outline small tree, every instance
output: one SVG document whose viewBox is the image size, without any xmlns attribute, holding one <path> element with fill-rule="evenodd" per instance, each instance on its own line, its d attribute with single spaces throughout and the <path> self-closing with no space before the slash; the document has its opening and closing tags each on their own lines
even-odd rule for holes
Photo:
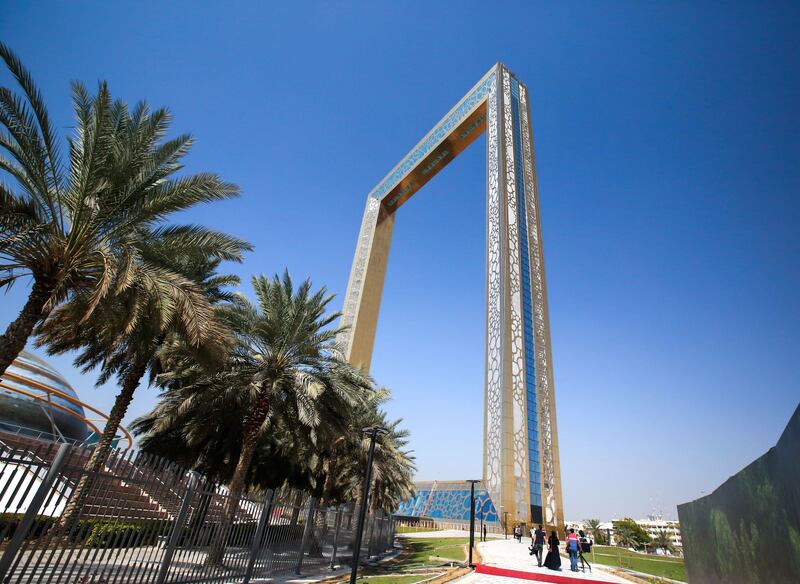
<svg viewBox="0 0 800 584">
<path fill-rule="evenodd" d="M 637 543 L 635 533 L 633 529 L 626 525 L 615 528 L 614 536 L 618 546 L 629 548 L 635 548 Z"/>
<path fill-rule="evenodd" d="M 614 535 L 619 545 L 636 549 L 640 548 L 651 542 L 651 538 L 643 528 L 631 518 L 625 518 L 614 522 Z"/>
<path fill-rule="evenodd" d="M 656 548 L 664 550 L 665 554 L 671 554 L 675 552 L 675 547 L 672 541 L 672 537 L 667 531 L 663 530 L 659 530 L 653 540 L 653 542 Z"/>
<path fill-rule="evenodd" d="M 595 543 L 601 545 L 608 544 L 605 530 L 600 527 L 600 519 L 589 519 L 585 520 L 586 530 L 592 538 Z"/>
</svg>

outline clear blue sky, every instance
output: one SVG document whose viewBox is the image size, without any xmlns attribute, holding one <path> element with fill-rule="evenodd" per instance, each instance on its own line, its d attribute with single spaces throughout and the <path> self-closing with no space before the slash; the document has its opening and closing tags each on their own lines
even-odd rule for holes
<svg viewBox="0 0 800 584">
<path fill-rule="evenodd" d="M 566 517 L 642 515 L 658 508 L 675 517 L 675 505 L 707 492 L 773 445 L 800 397 L 800 265 L 800 164 L 800 12 L 796 3 L 601 2 L 492 4 L 487 2 L 243 3 L 4 2 L 0 2 L 0 37 L 18 51 L 39 82 L 59 128 L 70 128 L 69 80 L 108 80 L 116 97 L 171 107 L 175 131 L 192 131 L 199 141 L 189 160 L 190 170 L 213 170 L 242 186 L 243 198 L 194 212 L 187 217 L 247 238 L 257 246 L 244 265 L 231 268 L 244 277 L 288 269 L 343 296 L 366 195 L 377 182 L 497 60 L 505 62 L 531 90 L 549 291 Z M 373 366 L 375 379 L 395 390 L 390 414 L 405 417 L 419 464 L 418 479 L 472 478 L 481 474 L 484 325 L 485 142 L 482 138 L 404 207 L 396 225 Z M 94 377 L 76 374 L 67 357 L 53 359 L 87 401 L 109 409 L 114 388 L 93 389 Z M 16 315 L 27 291 L 24 283 L 0 299 L 0 327 Z M 140 389 L 128 420 L 154 405 L 155 390 Z"/>
</svg>

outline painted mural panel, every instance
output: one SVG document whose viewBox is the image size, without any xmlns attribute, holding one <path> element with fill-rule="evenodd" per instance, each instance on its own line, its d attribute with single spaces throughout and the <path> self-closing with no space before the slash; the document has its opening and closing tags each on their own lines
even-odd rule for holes
<svg viewBox="0 0 800 584">
<path fill-rule="evenodd" d="M 724 483 L 709 496 L 678 506 L 687 572 L 691 583 L 726 584 L 758 584 L 800 582 L 800 464 L 800 407 L 799 405 L 776 446 Z"/>
</svg>

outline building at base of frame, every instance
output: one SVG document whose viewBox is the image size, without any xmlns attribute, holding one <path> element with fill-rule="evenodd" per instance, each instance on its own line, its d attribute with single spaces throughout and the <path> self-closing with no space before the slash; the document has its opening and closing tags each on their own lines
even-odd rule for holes
<svg viewBox="0 0 800 584">
<path fill-rule="evenodd" d="M 416 497 L 402 503 L 395 514 L 398 518 L 432 520 L 437 522 L 457 524 L 470 521 L 471 484 L 466 481 L 433 481 L 431 482 L 415 482 Z M 475 484 L 475 520 L 491 524 L 499 523 L 502 519 L 485 487 L 481 482 Z"/>
</svg>

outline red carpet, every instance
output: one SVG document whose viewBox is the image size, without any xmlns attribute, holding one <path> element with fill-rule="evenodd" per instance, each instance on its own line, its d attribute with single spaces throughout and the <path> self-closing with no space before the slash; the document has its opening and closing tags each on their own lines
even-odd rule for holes
<svg viewBox="0 0 800 584">
<path fill-rule="evenodd" d="M 475 572 L 490 575 L 507 577 L 559 584 L 572 584 L 576 583 L 587 584 L 610 584 L 606 581 L 590 579 L 580 579 L 564 575 L 553 573 L 536 573 L 506 569 L 480 564 L 475 565 Z"/>
</svg>

